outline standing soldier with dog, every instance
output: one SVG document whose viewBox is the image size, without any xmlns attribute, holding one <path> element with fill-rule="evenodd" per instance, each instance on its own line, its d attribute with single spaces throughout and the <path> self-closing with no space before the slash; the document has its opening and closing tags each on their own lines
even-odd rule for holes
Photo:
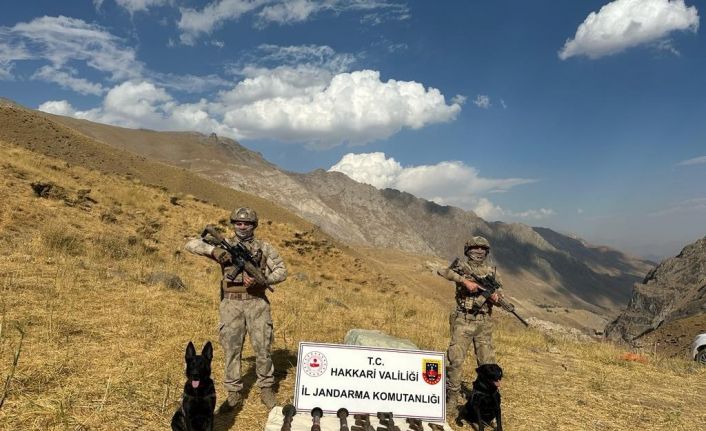
<svg viewBox="0 0 706 431">
<path fill-rule="evenodd" d="M 493 322 L 491 318 L 493 305 L 502 297 L 502 289 L 498 289 L 487 300 L 482 294 L 483 287 L 473 280 L 473 275 L 481 278 L 494 275 L 496 281 L 500 283 L 499 276 L 495 273 L 495 269 L 486 263 L 486 259 L 490 251 L 490 245 L 486 238 L 479 236 L 475 236 L 464 244 L 464 259 L 455 259 L 448 268 L 437 270 L 438 275 L 456 283 L 456 309 L 450 314 L 450 326 L 451 338 L 447 353 L 447 381 L 446 396 L 449 407 L 454 408 L 462 401 L 460 396 L 462 368 L 469 347 L 473 344 L 477 365 L 496 363 L 495 353 L 492 343 Z"/>
<path fill-rule="evenodd" d="M 258 217 L 255 211 L 246 207 L 236 208 L 231 214 L 230 219 L 236 235 L 222 243 L 213 244 L 202 238 L 190 240 L 185 247 L 190 252 L 211 258 L 220 264 L 222 271 L 219 334 L 219 339 L 225 355 L 225 377 L 224 384 L 229 395 L 219 408 L 220 413 L 230 411 L 242 403 L 241 357 L 246 333 L 248 333 L 256 356 L 257 385 L 260 389 L 261 401 L 270 409 L 276 405 L 276 398 L 272 387 L 274 383 L 274 368 L 271 356 L 271 346 L 273 338 L 273 326 L 269 302 L 265 294 L 270 286 L 285 280 L 287 275 L 285 264 L 273 246 L 265 241 L 255 239 L 254 232 L 258 225 Z M 259 270 L 261 274 L 250 274 L 238 263 L 239 256 L 235 256 L 227 249 L 240 243 L 249 252 L 252 265 L 247 266 L 253 272 Z"/>
</svg>

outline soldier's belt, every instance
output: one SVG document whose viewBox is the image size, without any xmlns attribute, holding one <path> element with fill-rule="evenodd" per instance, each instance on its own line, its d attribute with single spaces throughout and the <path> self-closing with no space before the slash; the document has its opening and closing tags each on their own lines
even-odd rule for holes
<svg viewBox="0 0 706 431">
<path fill-rule="evenodd" d="M 483 309 L 479 310 L 481 311 L 475 312 L 471 309 L 457 308 L 456 311 L 458 313 L 472 316 L 476 315 L 481 316 L 487 315 L 489 313 Z"/>
<path fill-rule="evenodd" d="M 251 299 L 258 298 L 257 296 L 249 294 L 250 293 L 244 292 L 236 293 L 228 292 L 224 292 L 223 297 L 223 299 L 238 300 L 247 300 Z"/>
</svg>

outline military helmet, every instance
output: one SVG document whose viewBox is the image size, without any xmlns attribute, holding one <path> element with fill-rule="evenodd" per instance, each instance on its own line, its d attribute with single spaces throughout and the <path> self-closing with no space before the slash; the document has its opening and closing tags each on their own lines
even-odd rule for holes
<svg viewBox="0 0 706 431">
<path fill-rule="evenodd" d="M 464 254 L 468 252 L 468 250 L 474 247 L 480 247 L 485 248 L 489 253 L 490 247 L 490 243 L 485 237 L 481 236 L 474 236 L 464 244 Z"/>
<path fill-rule="evenodd" d="M 234 223 L 238 221 L 249 222 L 254 223 L 255 227 L 258 225 L 258 217 L 256 212 L 252 209 L 248 207 L 241 207 L 236 209 L 231 213 L 230 218 L 231 223 Z"/>
</svg>

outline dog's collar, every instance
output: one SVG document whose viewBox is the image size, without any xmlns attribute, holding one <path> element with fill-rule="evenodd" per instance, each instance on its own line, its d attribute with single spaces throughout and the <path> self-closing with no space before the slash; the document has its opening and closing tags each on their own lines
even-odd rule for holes
<svg viewBox="0 0 706 431">
<path fill-rule="evenodd" d="M 491 387 L 484 382 L 479 380 L 478 380 L 474 382 L 474 390 L 476 386 L 480 389 L 485 389 L 485 390 L 489 389 L 493 389 Z"/>
</svg>

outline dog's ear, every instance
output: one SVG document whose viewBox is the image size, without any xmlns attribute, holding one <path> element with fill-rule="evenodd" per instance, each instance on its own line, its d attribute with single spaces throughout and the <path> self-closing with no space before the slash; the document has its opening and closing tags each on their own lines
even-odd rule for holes
<svg viewBox="0 0 706 431">
<path fill-rule="evenodd" d="M 185 359 L 188 361 L 191 358 L 197 355 L 196 354 L 195 348 L 192 342 L 190 341 L 187 346 L 185 355 Z"/>
<path fill-rule="evenodd" d="M 208 341 L 203 348 L 201 354 L 203 356 L 210 362 L 212 360 L 213 356 L 213 349 L 212 345 L 210 341 Z"/>
</svg>

